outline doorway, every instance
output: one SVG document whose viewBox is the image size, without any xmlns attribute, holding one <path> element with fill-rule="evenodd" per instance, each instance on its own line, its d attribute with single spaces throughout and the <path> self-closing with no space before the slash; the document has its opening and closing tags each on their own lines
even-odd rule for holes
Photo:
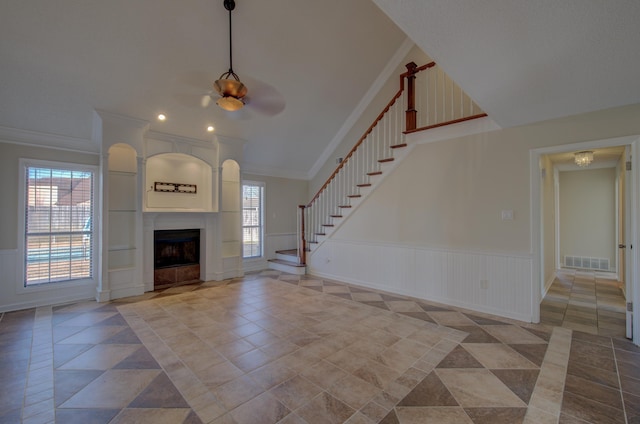
<svg viewBox="0 0 640 424">
<path fill-rule="evenodd" d="M 626 336 L 638 341 L 638 318 L 626 313 L 623 292 L 627 298 L 627 302 L 633 302 L 638 295 L 638 276 L 631 272 L 639 261 L 636 252 L 631 248 L 637 238 L 638 185 L 636 169 L 627 170 L 626 164 L 637 160 L 633 154 L 638 148 L 640 137 L 633 136 L 539 149 L 531 151 L 532 222 L 533 272 L 532 292 L 534 317 L 553 325 L 561 325 L 556 320 L 567 317 L 574 321 L 573 329 L 598 333 L 598 319 L 603 324 L 602 335 L 621 335 L 614 324 L 624 324 L 630 331 Z M 573 166 L 574 152 L 584 150 L 595 151 L 593 169 L 610 167 L 610 174 L 615 173 L 616 196 L 609 206 L 616 211 L 610 211 L 608 251 L 604 254 L 589 256 L 574 243 L 567 252 L 567 243 L 561 245 L 562 220 L 568 218 L 560 215 L 558 205 L 560 201 L 558 188 L 560 173 Z M 612 264 L 603 269 L 607 263 L 597 256 L 607 257 Z M 541 302 L 547 294 L 549 302 Z M 589 231 L 589 226 L 585 226 L 584 231 Z"/>
</svg>

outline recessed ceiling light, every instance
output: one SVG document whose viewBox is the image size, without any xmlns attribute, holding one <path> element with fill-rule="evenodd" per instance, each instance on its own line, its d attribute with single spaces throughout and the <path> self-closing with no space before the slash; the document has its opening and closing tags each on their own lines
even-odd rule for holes
<svg viewBox="0 0 640 424">
<path fill-rule="evenodd" d="M 164 121 L 166 120 L 166 116 L 163 114 L 159 114 L 157 117 L 158 120 L 160 121 Z"/>
<path fill-rule="evenodd" d="M 210 125 L 210 126 L 207 127 L 207 131 L 209 132 L 213 132 L 214 131 L 214 127 Z"/>
</svg>

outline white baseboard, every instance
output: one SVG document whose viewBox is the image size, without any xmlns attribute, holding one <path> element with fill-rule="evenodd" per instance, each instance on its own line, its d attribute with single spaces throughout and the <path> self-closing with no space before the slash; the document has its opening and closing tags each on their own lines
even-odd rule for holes
<svg viewBox="0 0 640 424">
<path fill-rule="evenodd" d="M 45 306 L 57 305 L 73 303 L 82 301 L 95 300 L 93 297 L 88 297 L 85 295 L 80 295 L 78 296 L 63 296 L 44 299 L 36 300 L 30 300 L 22 302 L 16 302 L 9 304 L 0 305 L 0 313 L 27 309 Z"/>
<path fill-rule="evenodd" d="M 531 318 L 527 314 L 508 313 L 495 309 L 467 303 L 447 298 L 423 298 L 418 296 L 414 293 L 394 287 L 393 288 L 371 283 L 366 281 L 347 279 L 343 277 L 319 272 L 315 271 L 307 273 L 311 275 L 336 281 L 339 281 L 386 292 L 402 295 L 413 298 L 442 304 L 465 309 L 471 311 L 475 311 L 515 320 L 526 322 L 531 322 Z"/>
<path fill-rule="evenodd" d="M 545 283 L 541 294 L 541 300 L 544 299 L 544 298 L 548 292 L 556 277 L 556 273 L 555 271 Z"/>
</svg>

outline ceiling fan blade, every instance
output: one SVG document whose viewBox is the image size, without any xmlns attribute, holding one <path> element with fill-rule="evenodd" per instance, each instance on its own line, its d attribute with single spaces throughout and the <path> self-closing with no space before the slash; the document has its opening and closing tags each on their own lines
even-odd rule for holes
<svg viewBox="0 0 640 424">
<path fill-rule="evenodd" d="M 203 108 L 207 108 L 210 104 L 212 99 L 211 94 L 204 94 L 201 99 L 201 105 Z"/>
<path fill-rule="evenodd" d="M 244 82 L 248 89 L 248 94 L 244 99 L 247 107 L 259 114 L 266 116 L 276 116 L 284 110 L 286 101 L 283 96 L 271 85 L 257 79 L 249 77 L 244 77 Z"/>
<path fill-rule="evenodd" d="M 259 95 L 253 96 L 247 100 L 247 107 L 253 110 L 262 115 L 272 117 L 277 115 L 283 111 L 285 107 L 285 103 L 283 98 L 279 97 L 267 97 Z"/>
</svg>

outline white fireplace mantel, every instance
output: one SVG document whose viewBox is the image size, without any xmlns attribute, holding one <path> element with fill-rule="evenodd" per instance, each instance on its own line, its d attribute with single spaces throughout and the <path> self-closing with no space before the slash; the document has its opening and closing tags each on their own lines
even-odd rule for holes
<svg viewBox="0 0 640 424">
<path fill-rule="evenodd" d="M 154 231 L 159 230 L 200 229 L 200 279 L 204 281 L 219 280 L 226 278 L 225 274 L 222 270 L 222 251 L 217 231 L 218 213 L 202 212 L 143 212 L 143 270 L 145 289 L 147 291 L 153 290 L 154 280 Z"/>
</svg>

